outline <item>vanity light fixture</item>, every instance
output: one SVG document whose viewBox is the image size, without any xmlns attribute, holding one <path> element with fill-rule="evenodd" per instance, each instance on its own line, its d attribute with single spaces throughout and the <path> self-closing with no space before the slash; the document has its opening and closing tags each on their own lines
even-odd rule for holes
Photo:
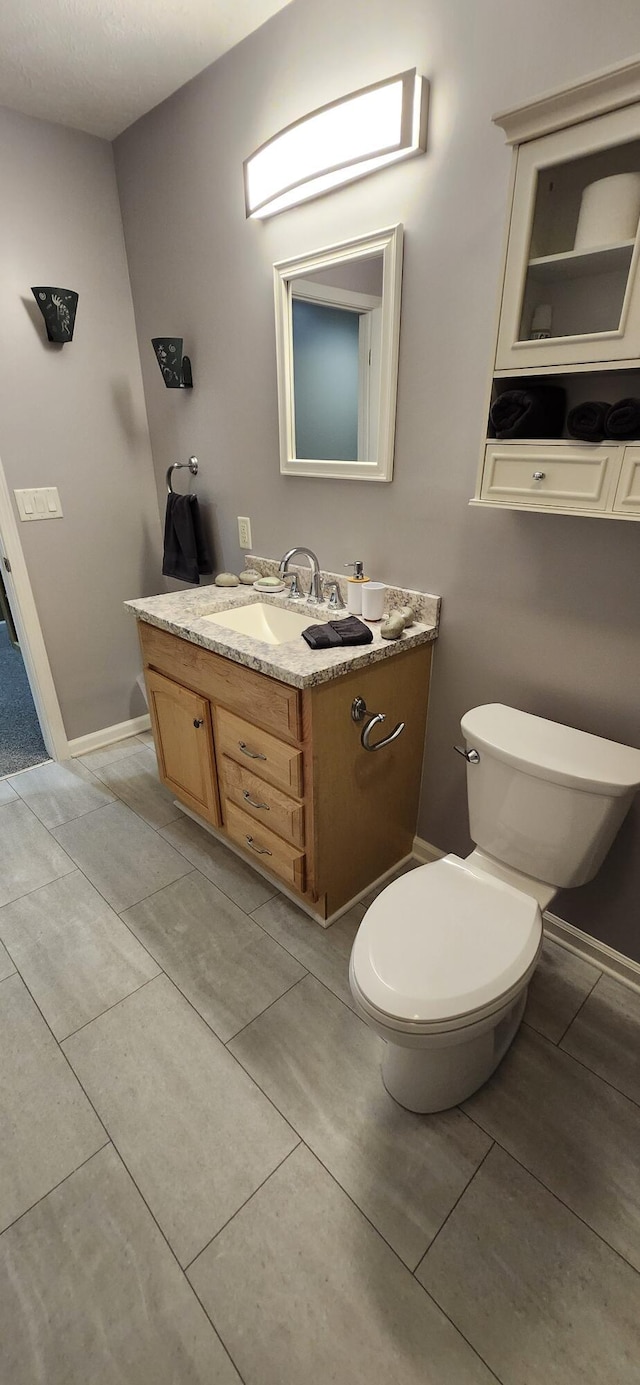
<svg viewBox="0 0 640 1385">
<path fill-rule="evenodd" d="M 183 338 L 166 337 L 152 338 L 152 343 L 166 388 L 178 389 L 191 388 L 193 384 L 191 365 L 189 357 L 182 354 Z"/>
<path fill-rule="evenodd" d="M 426 151 L 427 81 L 412 69 L 360 90 L 325 106 L 300 119 L 270 139 L 243 163 L 247 217 L 263 219 L 397 162 Z"/>
</svg>

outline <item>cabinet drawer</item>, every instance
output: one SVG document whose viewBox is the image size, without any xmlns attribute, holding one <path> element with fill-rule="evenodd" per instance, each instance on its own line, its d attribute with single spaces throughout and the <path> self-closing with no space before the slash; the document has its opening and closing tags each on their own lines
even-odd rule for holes
<svg viewBox="0 0 640 1385">
<path fill-rule="evenodd" d="M 640 515 L 640 447 L 625 447 L 620 478 L 615 497 L 613 508 L 616 513 L 635 515 Z"/>
<path fill-rule="evenodd" d="M 300 846 L 304 845 L 304 809 L 302 805 L 233 760 L 223 755 L 220 764 L 223 797 L 239 806 L 247 814 L 277 834 Z"/>
<path fill-rule="evenodd" d="M 230 660 L 140 620 L 138 625 L 144 663 L 156 669 L 211 700 L 222 704 L 279 734 L 295 740 L 301 737 L 301 708 L 299 691 L 268 676 L 237 664 Z"/>
<path fill-rule="evenodd" d="M 495 442 L 486 447 L 481 499 L 498 503 L 556 509 L 604 510 L 617 475 L 622 449 L 617 444 L 578 447 L 548 444 L 523 444 Z"/>
<path fill-rule="evenodd" d="M 303 852 L 283 840 L 232 803 L 224 802 L 225 828 L 230 838 L 243 848 L 249 855 L 255 855 L 257 861 L 288 884 L 300 891 L 304 890 L 305 877 Z"/>
<path fill-rule="evenodd" d="M 252 724 L 221 708 L 216 708 L 217 751 L 248 768 L 260 778 L 294 796 L 301 797 L 303 789 L 302 751 L 287 744 Z"/>
</svg>

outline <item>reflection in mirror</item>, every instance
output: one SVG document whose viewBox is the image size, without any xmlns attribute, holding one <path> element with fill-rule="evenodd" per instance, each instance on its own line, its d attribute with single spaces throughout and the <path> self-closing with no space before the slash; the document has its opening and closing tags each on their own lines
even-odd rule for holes
<svg viewBox="0 0 640 1385">
<path fill-rule="evenodd" d="M 401 227 L 396 228 L 275 266 L 281 450 L 281 469 L 285 474 L 339 476 L 362 479 L 390 480 L 392 476 L 401 262 Z"/>
</svg>

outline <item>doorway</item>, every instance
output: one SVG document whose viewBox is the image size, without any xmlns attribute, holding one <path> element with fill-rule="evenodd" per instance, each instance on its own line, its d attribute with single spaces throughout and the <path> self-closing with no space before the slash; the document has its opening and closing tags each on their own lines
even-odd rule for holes
<svg viewBox="0 0 640 1385">
<path fill-rule="evenodd" d="M 17 631 L 0 570 L 0 779 L 42 762 L 50 758 L 44 741 L 24 664 Z"/>
</svg>

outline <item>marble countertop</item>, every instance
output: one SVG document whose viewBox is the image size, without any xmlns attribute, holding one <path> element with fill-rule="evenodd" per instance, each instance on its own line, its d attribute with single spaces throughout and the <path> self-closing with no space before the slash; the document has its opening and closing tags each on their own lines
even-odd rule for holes
<svg viewBox="0 0 640 1385">
<path fill-rule="evenodd" d="M 397 641 L 383 640 L 380 634 L 380 622 L 370 624 L 374 640 L 370 645 L 312 651 L 300 635 L 288 643 L 273 645 L 206 621 L 203 617 L 260 601 L 307 616 L 310 625 L 347 616 L 347 611 L 333 612 L 328 605 L 309 606 L 303 601 L 291 601 L 287 592 L 272 594 L 243 585 L 229 588 L 206 585 L 198 588 L 128 601 L 124 604 L 140 619 L 243 665 L 298 688 L 315 686 L 437 638 L 440 609 L 440 597 L 395 587 L 387 587 L 385 607 L 387 611 L 405 605 L 412 606 L 416 619 Z M 250 557 L 246 565 L 266 575 L 277 573 L 277 562 Z M 325 579 L 338 582 L 346 600 L 346 584 L 343 576 L 325 573 Z M 299 568 L 303 580 L 306 569 Z"/>
</svg>

